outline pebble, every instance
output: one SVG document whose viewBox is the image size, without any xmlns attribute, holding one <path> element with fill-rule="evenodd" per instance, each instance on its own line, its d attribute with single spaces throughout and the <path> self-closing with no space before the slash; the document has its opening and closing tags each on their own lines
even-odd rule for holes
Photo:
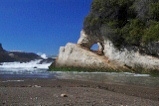
<svg viewBox="0 0 159 106">
<path fill-rule="evenodd" d="M 69 97 L 65 94 L 62 94 L 59 96 L 64 97 Z"/>
<path fill-rule="evenodd" d="M 33 86 L 32 87 L 40 88 L 42 86 L 35 85 Z"/>
</svg>

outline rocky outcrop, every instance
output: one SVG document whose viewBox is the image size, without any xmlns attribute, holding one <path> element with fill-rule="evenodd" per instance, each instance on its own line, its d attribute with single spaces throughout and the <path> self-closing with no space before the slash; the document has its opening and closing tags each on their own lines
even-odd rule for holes
<svg viewBox="0 0 159 106">
<path fill-rule="evenodd" d="M 37 59 L 41 59 L 42 58 L 38 55 L 34 53 L 19 52 L 10 52 L 3 49 L 2 44 L 0 44 L 0 62 L 12 62 L 16 61 L 21 62 L 26 62 Z"/>
<path fill-rule="evenodd" d="M 0 44 L 0 52 L 4 52 L 4 50 L 1 43 Z"/>
<path fill-rule="evenodd" d="M 103 38 L 101 36 L 97 36 L 93 35 L 90 37 L 89 38 L 87 34 L 84 34 L 86 33 L 82 30 L 80 33 L 80 37 L 77 43 L 78 44 L 82 46 L 87 48 L 91 48 L 93 44 L 97 43 L 100 44 L 104 43 L 103 42 Z M 101 45 L 101 46 L 102 46 L 103 45 Z"/>
<path fill-rule="evenodd" d="M 59 55 L 54 64 L 54 67 L 76 67 L 81 68 L 98 69 L 117 69 L 117 67 L 115 67 L 119 65 L 116 64 L 116 66 L 109 62 L 107 58 L 104 56 L 99 55 L 93 52 L 88 49 L 86 49 L 86 48 L 79 45 L 80 44 L 67 43 L 65 47 L 60 47 Z"/>
<path fill-rule="evenodd" d="M 159 35 L 158 37 L 159 31 L 159 13 L 158 15 L 159 8 L 158 1 L 152 0 L 93 0 L 90 13 L 88 15 L 85 19 L 83 25 L 83 29 L 81 32 L 80 37 L 77 44 L 72 44 L 68 43 L 65 47 L 61 47 L 59 53 L 58 57 L 53 65 L 55 67 L 83 67 L 90 68 L 88 67 L 99 68 L 105 68 L 121 69 L 138 70 L 139 72 L 143 70 L 145 71 L 152 70 L 159 70 Z M 90 49 L 95 44 L 99 45 L 96 51 Z"/>
<path fill-rule="evenodd" d="M 8 54 L 10 57 L 14 59 L 14 61 L 26 62 L 37 59 L 42 59 L 40 56 L 34 53 L 18 52 L 8 52 Z"/>
<path fill-rule="evenodd" d="M 104 40 L 103 37 L 99 36 L 94 36 L 93 34 L 90 38 L 87 34 L 86 35 L 84 30 L 83 29 L 80 33 L 80 37 L 77 43 L 77 44 L 81 45 L 81 46 L 86 48 L 89 49 L 95 44 L 99 45 L 98 46 L 98 52 L 97 50 L 98 54 L 103 54 L 104 47 L 103 42 L 104 44 Z"/>
<path fill-rule="evenodd" d="M 151 56 L 152 55 L 142 54 L 141 54 L 137 48 L 133 47 L 126 47 L 120 50 L 114 47 L 113 43 L 105 37 L 104 36 L 100 39 L 96 38 L 98 37 L 94 37 L 87 35 L 82 29 L 80 37 L 77 44 L 67 43 L 68 44 L 64 47 L 60 47 L 58 58 L 56 60 L 54 64 L 54 67 L 75 67 L 92 68 L 106 69 L 123 70 L 127 69 L 131 70 L 146 69 L 146 70 L 150 69 L 159 70 L 159 58 Z M 98 50 L 102 51 L 103 55 L 99 55 L 98 52 L 94 52 L 90 50 L 91 46 L 95 43 L 98 43 L 99 47 L 100 48 Z"/>
<path fill-rule="evenodd" d="M 126 66 L 132 68 L 130 69 L 138 70 L 138 69 L 159 70 L 159 58 L 151 56 L 152 55 L 142 54 L 140 53 L 138 49 L 137 51 L 135 47 L 124 48 L 120 50 L 116 49 L 112 43 L 111 41 L 107 40 L 105 40 L 104 45 L 104 55 L 108 57 L 109 57 L 110 62 L 111 61 L 115 61 L 119 63 L 120 63 L 121 66 Z"/>
</svg>

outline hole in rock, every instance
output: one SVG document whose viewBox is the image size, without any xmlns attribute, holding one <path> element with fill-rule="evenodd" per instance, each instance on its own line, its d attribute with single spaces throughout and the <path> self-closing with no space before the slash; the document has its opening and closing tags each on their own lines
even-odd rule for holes
<svg viewBox="0 0 159 106">
<path fill-rule="evenodd" d="M 91 51 L 99 55 L 103 55 L 103 48 L 102 44 L 98 42 L 98 43 L 92 45 L 92 47 L 90 49 Z"/>
<path fill-rule="evenodd" d="M 91 48 L 89 49 L 92 51 L 98 51 L 98 44 L 93 44 Z"/>
</svg>

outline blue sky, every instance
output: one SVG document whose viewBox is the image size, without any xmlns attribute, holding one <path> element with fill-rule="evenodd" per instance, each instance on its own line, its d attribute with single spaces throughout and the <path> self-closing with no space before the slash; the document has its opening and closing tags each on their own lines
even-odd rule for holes
<svg viewBox="0 0 159 106">
<path fill-rule="evenodd" d="M 0 0 L 0 42 L 6 50 L 20 50 L 28 52 L 42 53 L 46 53 L 48 55 L 57 55 L 60 46 L 64 46 L 67 42 L 71 42 L 76 43 L 79 37 L 81 29 L 82 29 L 83 25 L 83 21 L 85 17 L 86 17 L 90 10 L 90 7 L 92 0 Z"/>
</svg>

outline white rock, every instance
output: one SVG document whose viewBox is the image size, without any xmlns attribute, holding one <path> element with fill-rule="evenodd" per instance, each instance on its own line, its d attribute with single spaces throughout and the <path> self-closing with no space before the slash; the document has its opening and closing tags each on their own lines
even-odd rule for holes
<svg viewBox="0 0 159 106">
<path fill-rule="evenodd" d="M 64 97 L 69 97 L 65 94 L 62 94 L 59 96 Z"/>
<path fill-rule="evenodd" d="M 101 36 L 93 36 L 85 34 L 85 33 L 82 29 L 80 37 L 77 43 L 78 44 L 68 43 L 65 45 L 67 46 L 61 47 L 60 46 L 59 55 L 56 61 L 56 66 L 63 66 L 80 67 L 103 68 L 107 68 L 120 69 L 125 67 L 126 66 L 133 68 L 138 67 L 149 69 L 158 69 L 159 71 L 159 58 L 156 58 L 149 55 L 143 55 L 136 51 L 131 48 L 130 47 L 131 51 L 124 48 L 123 50 L 119 50 L 114 47 L 113 43 L 109 40 L 108 40 L 106 36 L 101 38 Z M 89 50 L 90 48 L 94 43 L 98 43 L 100 51 L 101 49 L 104 54 L 104 58 L 103 56 L 100 56 L 94 53 Z M 110 32 L 112 31 L 107 31 L 108 34 L 112 33 Z"/>
<path fill-rule="evenodd" d="M 56 61 L 56 65 L 59 66 L 66 66 L 81 67 L 94 68 L 92 67 L 97 68 L 102 68 L 100 67 L 106 68 L 110 67 L 107 63 L 105 59 L 102 59 L 104 58 L 88 50 L 83 48 L 80 46 L 76 44 L 70 43 L 66 43 L 68 44 L 64 47 L 61 47 L 59 53 L 58 59 Z"/>
</svg>

